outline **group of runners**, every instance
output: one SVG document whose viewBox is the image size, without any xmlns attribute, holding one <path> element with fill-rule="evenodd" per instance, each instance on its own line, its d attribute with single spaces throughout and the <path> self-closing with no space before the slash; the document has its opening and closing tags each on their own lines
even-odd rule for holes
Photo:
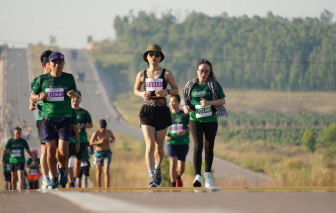
<svg viewBox="0 0 336 213">
<path fill-rule="evenodd" d="M 159 66 L 159 64 L 165 57 L 160 46 L 153 44 L 148 47 L 143 55 L 143 60 L 149 65 L 148 69 L 141 71 L 137 74 L 134 89 L 134 94 L 143 98 L 144 103 L 139 114 L 141 127 L 146 144 L 145 159 L 149 175 L 149 182 L 148 187 L 159 187 L 162 182 L 161 164 L 164 157 L 164 145 L 167 140 L 168 153 L 170 165 L 170 179 L 172 187 L 182 187 L 183 183 L 181 177 L 185 169 L 185 163 L 189 148 L 189 132 L 193 136 L 194 144 L 193 163 L 195 175 L 193 187 L 203 187 L 203 182 L 201 170 L 203 148 L 205 152 L 205 168 L 203 173 L 204 187 L 213 187 L 213 182 L 211 172 L 215 139 L 218 127 L 217 117 L 227 116 L 227 112 L 224 106 L 225 102 L 225 95 L 221 86 L 216 80 L 210 61 L 203 59 L 196 65 L 196 73 L 197 77 L 188 81 L 179 96 L 179 90 L 172 72 Z M 93 162 L 97 167 L 96 179 L 98 187 L 101 187 L 101 174 L 105 173 L 105 187 L 109 187 L 109 168 L 112 156 L 109 144 L 114 142 L 115 138 L 111 130 L 107 130 L 107 122 L 103 119 L 99 121 L 100 129 L 93 133 L 90 141 L 88 141 L 86 129 L 93 127 L 91 116 L 85 109 L 79 107 L 81 102 L 81 93 L 77 90 L 76 83 L 72 74 L 63 72 L 64 62 L 64 57 L 63 53 L 47 50 L 42 54 L 40 60 L 45 72 L 31 82 L 30 110 L 38 110 L 36 122 L 41 144 L 41 151 L 40 164 L 29 148 L 27 142 L 20 137 L 21 129 L 16 127 L 14 137 L 8 141 L 3 152 L 2 163 L 5 158 L 9 158 L 10 166 L 5 168 L 11 171 L 12 189 L 16 189 L 16 177 L 19 176 L 19 187 L 23 187 L 20 181 L 25 162 L 24 155 L 24 148 L 31 157 L 30 166 L 36 168 L 40 165 L 43 178 L 42 188 L 73 187 L 82 187 L 81 179 L 84 175 L 84 186 L 87 188 L 90 164 L 90 155 L 93 154 Z M 170 95 L 169 102 L 170 108 L 169 110 L 166 95 Z M 74 157 L 73 161 L 68 162 L 70 157 Z M 96 146 L 94 154 L 92 146 Z M 140 91 L 143 84 L 144 91 Z M 166 88 L 169 84 L 171 89 Z"/>
</svg>

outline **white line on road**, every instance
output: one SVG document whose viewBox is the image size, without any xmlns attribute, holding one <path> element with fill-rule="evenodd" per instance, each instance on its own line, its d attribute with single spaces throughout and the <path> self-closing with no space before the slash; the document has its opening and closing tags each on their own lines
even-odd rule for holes
<svg viewBox="0 0 336 213">
<path fill-rule="evenodd" d="M 159 208 L 155 207 L 151 208 L 112 198 L 100 195 L 96 193 L 95 194 L 91 193 L 83 192 L 67 192 L 53 191 L 52 193 L 69 201 L 75 204 L 85 210 L 93 212 L 108 213 L 106 212 L 121 213 L 156 213 L 158 212 L 163 213 L 167 213 L 176 212 L 176 209 L 170 209 L 166 207 L 161 207 Z M 212 213 L 242 213 L 244 212 L 234 210 L 222 209 L 207 207 L 202 208 L 196 207 L 198 208 L 191 208 L 179 209 L 179 212 L 188 213 L 205 213 L 203 212 Z"/>
</svg>

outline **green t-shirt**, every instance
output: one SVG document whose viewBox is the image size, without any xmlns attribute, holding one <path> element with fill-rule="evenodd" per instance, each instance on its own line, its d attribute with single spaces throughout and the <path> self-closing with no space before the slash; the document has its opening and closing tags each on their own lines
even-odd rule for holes
<svg viewBox="0 0 336 213">
<path fill-rule="evenodd" d="M 42 116 L 40 110 L 42 107 L 43 101 L 39 100 L 38 102 L 37 100 L 37 113 L 36 120 L 42 120 Z M 35 84 L 38 77 L 36 77 L 31 83 L 31 92 Z"/>
<path fill-rule="evenodd" d="M 86 160 L 89 161 L 90 157 L 88 149 L 90 149 L 90 151 L 93 151 L 93 146 L 90 146 L 88 142 L 86 148 L 84 151 L 82 155 L 82 161 Z"/>
<path fill-rule="evenodd" d="M 171 112 L 172 121 L 172 125 L 169 128 L 168 137 L 169 135 L 172 139 L 171 141 L 167 141 L 167 144 L 174 145 L 182 145 L 189 144 L 189 132 L 182 136 L 177 136 L 177 132 L 184 130 L 185 130 L 188 128 L 189 120 L 189 115 L 185 114 L 181 109 L 178 113 L 173 113 Z"/>
<path fill-rule="evenodd" d="M 9 139 L 5 146 L 5 148 L 10 150 L 10 163 L 25 163 L 25 159 L 24 150 L 27 149 L 28 151 L 29 147 L 29 146 L 26 140 L 22 138 L 20 138 L 16 140 L 14 138 L 10 138 L 12 139 Z"/>
<path fill-rule="evenodd" d="M 191 104 L 195 106 L 195 111 L 191 111 L 190 114 L 190 120 L 191 120 L 204 123 L 217 121 L 217 116 L 215 111 L 213 110 L 211 106 L 202 106 L 200 103 L 200 98 L 202 98 L 206 100 L 211 101 L 212 99 L 211 91 L 207 83 L 206 83 L 202 85 L 196 84 L 195 85 L 191 91 Z M 217 81 L 218 93 L 218 99 L 221 99 L 225 97 L 225 95 L 221 86 L 220 86 L 218 82 Z"/>
<path fill-rule="evenodd" d="M 71 98 L 67 96 L 67 92 L 72 90 L 77 91 L 76 84 L 73 75 L 68 73 L 62 72 L 62 75 L 59 77 L 52 77 L 50 73 L 44 74 L 39 76 L 36 81 L 33 87 L 32 92 L 38 94 L 42 92 L 46 94 L 48 97 L 43 103 L 42 108 L 42 112 L 45 116 L 58 118 L 63 117 L 71 117 L 72 114 L 71 109 Z"/>
<path fill-rule="evenodd" d="M 6 151 L 3 157 L 4 161 L 3 170 L 4 172 L 8 172 L 12 171 L 10 169 L 10 154 L 7 154 Z"/>
<path fill-rule="evenodd" d="M 38 168 L 40 164 L 40 159 L 38 158 L 36 158 L 37 167 L 33 166 L 34 167 L 29 167 L 28 173 L 32 175 L 36 175 L 39 171 Z M 32 158 L 29 158 L 27 162 L 27 166 L 32 165 L 33 163 L 33 162 Z"/>
<path fill-rule="evenodd" d="M 90 115 L 88 111 L 82 108 L 77 109 L 79 110 L 75 110 L 75 111 L 77 115 L 78 124 L 88 124 L 92 123 L 92 120 Z M 85 128 L 81 128 L 79 134 L 79 140 L 81 143 L 86 142 L 88 142 L 86 129 Z M 70 143 L 75 143 L 76 141 L 76 139 L 74 135 L 70 140 Z"/>
</svg>

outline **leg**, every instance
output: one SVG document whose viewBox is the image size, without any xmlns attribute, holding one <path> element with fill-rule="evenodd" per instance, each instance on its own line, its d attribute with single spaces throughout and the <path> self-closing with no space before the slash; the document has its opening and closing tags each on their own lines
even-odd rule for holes
<svg viewBox="0 0 336 213">
<path fill-rule="evenodd" d="M 109 172 L 110 168 L 110 164 L 105 164 L 104 167 L 105 184 L 105 187 L 109 187 L 110 185 L 110 170 Z"/>
<path fill-rule="evenodd" d="M 71 188 L 71 183 L 72 183 L 74 178 L 73 175 L 73 168 L 71 167 L 69 167 L 69 163 L 70 159 L 68 159 L 66 163 L 66 167 L 68 167 L 68 173 L 67 171 L 68 180 L 69 180 L 67 184 L 67 188 Z"/>
<path fill-rule="evenodd" d="M 206 164 L 205 168 L 205 172 L 211 172 L 212 165 L 213 161 L 213 158 L 214 154 L 213 154 L 215 139 L 218 127 L 218 123 L 217 121 L 215 122 L 211 122 L 204 125 L 205 144 L 204 148 L 205 150 L 205 164 Z"/>
<path fill-rule="evenodd" d="M 16 190 L 17 188 L 17 172 L 15 171 L 16 172 L 11 172 L 11 186 L 12 190 Z"/>
<path fill-rule="evenodd" d="M 18 190 L 23 190 L 24 188 L 24 170 L 19 170 L 17 171 L 18 181 Z"/>
<path fill-rule="evenodd" d="M 74 161 L 74 167 L 73 169 L 74 173 L 73 171 L 74 175 L 74 179 L 76 179 L 78 176 L 80 172 L 81 166 L 81 159 L 79 159 L 75 158 Z"/>
<path fill-rule="evenodd" d="M 145 157 L 146 163 L 148 170 L 154 169 L 154 160 L 155 142 L 155 128 L 151 126 L 145 125 L 141 125 L 143 134 L 145 139 L 146 145 L 146 150 Z"/>
<path fill-rule="evenodd" d="M 169 172 L 170 178 L 171 183 L 174 183 L 176 180 L 176 169 L 177 159 L 175 157 L 171 157 L 169 158 L 170 166 Z"/>
<path fill-rule="evenodd" d="M 50 178 L 57 178 L 57 170 L 56 151 L 56 140 L 51 140 L 53 141 L 46 142 L 45 144 L 47 152 L 47 161 L 48 167 L 52 177 Z"/>
<path fill-rule="evenodd" d="M 46 146 L 45 144 L 41 144 L 41 154 L 40 159 L 41 171 L 43 176 L 49 175 L 49 172 L 47 160 L 47 151 Z"/>
<path fill-rule="evenodd" d="M 60 165 L 59 166 L 60 169 L 68 167 L 66 165 L 66 163 L 67 162 L 69 155 L 69 141 L 65 141 L 61 139 L 59 139 L 59 143 L 58 147 L 59 153 L 59 161 Z"/>
<path fill-rule="evenodd" d="M 195 174 L 196 176 L 197 174 L 201 175 L 202 158 L 203 144 L 203 127 L 201 123 L 194 121 L 190 121 L 190 125 L 191 133 L 193 137 L 194 143 L 194 149 L 193 162 Z"/>
<path fill-rule="evenodd" d="M 184 174 L 185 168 L 185 161 L 180 161 L 180 159 L 177 163 L 177 175 L 182 176 L 183 172 Z"/>
<path fill-rule="evenodd" d="M 165 138 L 167 134 L 167 129 L 169 128 L 164 129 L 159 131 L 157 131 L 155 133 L 155 161 L 160 164 L 161 164 L 162 161 L 164 157 L 164 146 Z"/>
<path fill-rule="evenodd" d="M 96 177 L 97 187 L 101 187 L 101 180 L 102 166 L 100 165 L 96 165 Z"/>
</svg>

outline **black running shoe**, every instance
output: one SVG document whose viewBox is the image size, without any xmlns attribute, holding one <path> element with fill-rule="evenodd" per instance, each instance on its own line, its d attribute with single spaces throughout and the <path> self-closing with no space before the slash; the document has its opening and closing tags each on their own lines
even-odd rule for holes
<svg viewBox="0 0 336 213">
<path fill-rule="evenodd" d="M 161 167 L 160 167 L 156 169 L 155 168 L 154 173 L 155 181 L 157 186 L 160 186 L 162 182 L 162 177 L 163 179 L 161 171 Z"/>
</svg>

